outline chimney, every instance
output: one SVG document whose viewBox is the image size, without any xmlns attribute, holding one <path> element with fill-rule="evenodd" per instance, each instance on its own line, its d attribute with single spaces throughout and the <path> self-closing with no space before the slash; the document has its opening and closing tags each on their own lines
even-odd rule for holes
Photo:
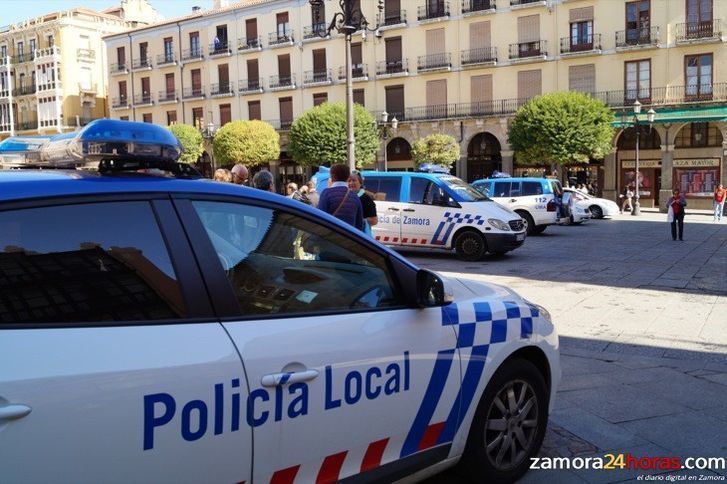
<svg viewBox="0 0 727 484">
<path fill-rule="evenodd" d="M 218 9 L 227 7 L 229 5 L 229 1 L 227 0 L 213 0 L 213 9 Z"/>
<path fill-rule="evenodd" d="M 197 12 L 201 11 L 201 7 L 199 6 L 193 6 L 192 8 L 192 12 Z"/>
</svg>

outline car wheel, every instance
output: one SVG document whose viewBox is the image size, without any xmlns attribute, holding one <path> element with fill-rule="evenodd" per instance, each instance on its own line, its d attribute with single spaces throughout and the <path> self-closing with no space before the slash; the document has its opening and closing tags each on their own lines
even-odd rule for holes
<svg viewBox="0 0 727 484">
<path fill-rule="evenodd" d="M 514 359 L 509 361 L 496 372 L 486 389 L 477 408 L 469 434 L 465 452 L 461 465 L 468 476 L 476 482 L 509 483 L 514 482 L 528 470 L 532 459 L 540 450 L 547 426 L 549 400 L 546 386 L 543 376 L 533 364 L 524 359 Z"/>
<path fill-rule="evenodd" d="M 487 250 L 486 242 L 484 238 L 480 233 L 469 230 L 459 234 L 456 239 L 455 244 L 455 250 L 458 257 L 463 260 L 468 261 L 477 261 L 483 258 Z"/>
<path fill-rule="evenodd" d="M 525 223 L 525 227 L 527 235 L 531 235 L 536 232 L 534 232 L 535 226 L 534 221 L 532 217 L 528 212 L 522 211 L 515 212 L 523 219 Z"/>
<path fill-rule="evenodd" d="M 600 206 L 594 205 L 590 207 L 591 215 L 592 213 L 592 218 L 599 219 L 603 218 L 603 211 Z"/>
<path fill-rule="evenodd" d="M 542 233 L 546 230 L 547 226 L 548 225 L 538 225 L 534 227 L 532 233 L 533 235 L 537 235 Z"/>
</svg>

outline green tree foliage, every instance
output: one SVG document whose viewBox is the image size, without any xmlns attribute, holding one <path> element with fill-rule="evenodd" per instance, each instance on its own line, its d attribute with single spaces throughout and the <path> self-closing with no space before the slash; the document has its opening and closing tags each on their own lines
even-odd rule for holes
<svg viewBox="0 0 727 484">
<path fill-rule="evenodd" d="M 241 163 L 247 166 L 254 166 L 268 163 L 279 158 L 280 152 L 280 136 L 269 123 L 257 120 L 238 120 L 226 124 L 217 131 L 213 143 L 214 155 L 219 165 L 226 166 Z"/>
<path fill-rule="evenodd" d="M 412 158 L 417 167 L 424 163 L 430 163 L 440 165 L 448 168 L 460 158 L 460 147 L 455 138 L 449 135 L 443 134 L 431 134 L 414 142 L 411 151 Z"/>
<path fill-rule="evenodd" d="M 603 159 L 612 149 L 613 129 L 610 123 L 613 119 L 613 112 L 603 103 L 585 94 L 577 92 L 554 92 L 534 98 L 517 111 L 509 130 L 509 143 L 516 152 L 518 163 L 529 164 L 549 164 L 553 167 L 577 163 L 586 163 L 591 159 Z"/>
<path fill-rule="evenodd" d="M 173 124 L 168 128 L 181 143 L 183 151 L 179 161 L 185 163 L 196 163 L 198 159 L 203 153 L 203 138 L 199 131 L 192 126 L 184 124 Z"/>
<path fill-rule="evenodd" d="M 313 166 L 328 165 L 335 163 L 346 163 L 347 157 L 346 109 L 344 103 L 324 103 L 307 111 L 293 123 L 290 133 L 290 151 L 294 160 L 300 164 Z M 362 106 L 354 104 L 354 115 L 355 158 L 357 166 L 369 165 L 375 161 L 375 155 L 379 145 L 379 135 L 373 115 Z"/>
</svg>

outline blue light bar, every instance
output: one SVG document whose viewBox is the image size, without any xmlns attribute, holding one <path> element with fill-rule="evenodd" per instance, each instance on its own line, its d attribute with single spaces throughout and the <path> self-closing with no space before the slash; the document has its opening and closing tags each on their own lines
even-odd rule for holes
<svg viewBox="0 0 727 484">
<path fill-rule="evenodd" d="M 449 174 L 450 170 L 446 167 L 442 165 L 435 164 L 429 163 L 425 163 L 418 166 L 418 171 L 423 172 L 432 173 L 436 173 Z"/>
</svg>

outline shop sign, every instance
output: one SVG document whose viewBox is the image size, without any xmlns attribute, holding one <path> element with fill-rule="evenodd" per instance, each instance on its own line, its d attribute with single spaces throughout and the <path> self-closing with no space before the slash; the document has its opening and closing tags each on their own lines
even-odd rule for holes
<svg viewBox="0 0 727 484">
<path fill-rule="evenodd" d="M 639 160 L 639 168 L 661 168 L 661 160 Z M 622 168 L 631 169 L 635 169 L 636 165 L 635 160 L 622 160 Z"/>
<path fill-rule="evenodd" d="M 677 159 L 673 160 L 673 168 L 682 168 L 687 167 L 691 168 L 708 167 L 719 167 L 721 161 L 717 158 L 712 159 Z"/>
</svg>

